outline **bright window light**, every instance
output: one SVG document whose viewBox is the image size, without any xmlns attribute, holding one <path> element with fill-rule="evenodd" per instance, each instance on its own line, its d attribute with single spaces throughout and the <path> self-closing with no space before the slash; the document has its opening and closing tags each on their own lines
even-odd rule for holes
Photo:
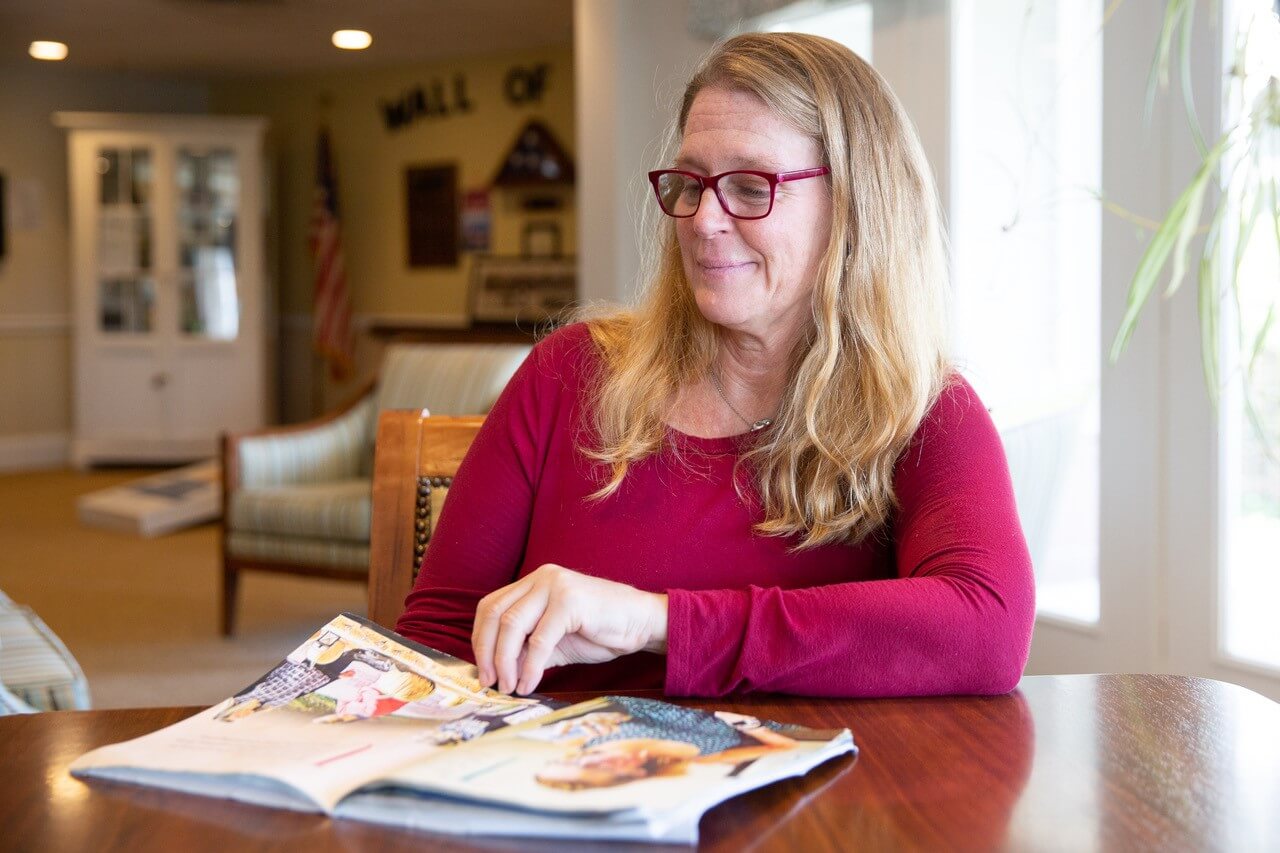
<svg viewBox="0 0 1280 853">
<path fill-rule="evenodd" d="M 36 59 L 52 61 L 64 60 L 68 54 L 68 48 L 66 44 L 54 41 L 33 41 L 29 48 L 29 55 Z"/>
<path fill-rule="evenodd" d="M 340 30 L 334 32 L 332 36 L 332 44 L 339 48 L 349 50 L 361 50 L 369 47 L 373 39 L 368 32 L 361 30 Z"/>
<path fill-rule="evenodd" d="M 822 36 L 838 41 L 851 49 L 867 62 L 871 62 L 872 38 L 872 3 L 858 0 L 842 3 L 821 2 L 817 0 L 790 4 L 778 13 L 758 18 L 756 23 L 760 30 L 772 32 L 796 32 Z"/>
</svg>

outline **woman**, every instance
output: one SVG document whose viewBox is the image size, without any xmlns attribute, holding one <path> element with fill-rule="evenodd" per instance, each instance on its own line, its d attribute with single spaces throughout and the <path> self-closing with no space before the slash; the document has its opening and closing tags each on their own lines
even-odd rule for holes
<svg viewBox="0 0 1280 853">
<path fill-rule="evenodd" d="M 749 34 L 726 41 L 708 56 L 687 87 L 677 127 L 680 146 L 672 168 L 650 174 L 665 223 L 659 265 L 640 307 L 563 328 L 539 344 L 495 405 L 458 475 L 397 629 L 407 636 L 477 662 L 482 682 L 506 691 L 663 687 L 671 695 L 716 695 L 755 690 L 842 696 L 1007 692 L 1015 686 L 1027 658 L 1034 607 L 1031 569 L 1000 442 L 985 409 L 944 355 L 945 255 L 936 193 L 923 152 L 901 106 L 875 71 L 835 41 L 794 34 Z"/>
</svg>

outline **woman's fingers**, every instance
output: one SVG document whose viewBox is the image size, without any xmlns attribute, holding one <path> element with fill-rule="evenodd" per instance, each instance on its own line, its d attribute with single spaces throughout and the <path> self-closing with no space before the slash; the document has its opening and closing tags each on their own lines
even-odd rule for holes
<svg viewBox="0 0 1280 853">
<path fill-rule="evenodd" d="M 516 690 L 518 679 L 517 661 L 525 647 L 526 640 L 536 627 L 547 606 L 548 597 L 545 584 L 535 583 L 530 585 L 524 595 L 510 605 L 497 619 L 498 628 L 493 647 L 492 665 L 497 676 L 498 688 L 502 693 L 511 693 Z"/>
<path fill-rule="evenodd" d="M 516 689 L 519 694 L 526 694 L 532 692 L 540 681 L 544 671 L 562 639 L 574 630 L 571 625 L 569 609 L 565 605 L 564 598 L 552 598 L 527 641 L 524 658 L 519 671 L 519 679 Z"/>
<path fill-rule="evenodd" d="M 529 693 L 536 688 L 547 668 L 566 664 L 597 663 L 642 650 L 665 653 L 666 623 L 666 597 L 607 580 L 590 576 L 548 563 L 523 578 L 484 597 L 478 605 L 471 640 L 482 685 L 496 686 L 503 692 Z"/>
<path fill-rule="evenodd" d="M 500 620 L 509 607 L 525 595 L 532 583 L 529 576 L 514 583 L 493 592 L 481 599 L 477 607 L 476 615 L 473 625 L 472 644 L 481 684 L 485 687 L 493 686 L 498 677 L 494 664 L 495 645 L 500 628 Z"/>
</svg>

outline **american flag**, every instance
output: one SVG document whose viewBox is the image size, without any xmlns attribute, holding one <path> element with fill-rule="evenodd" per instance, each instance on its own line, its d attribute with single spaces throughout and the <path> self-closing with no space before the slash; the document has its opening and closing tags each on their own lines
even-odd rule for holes
<svg viewBox="0 0 1280 853">
<path fill-rule="evenodd" d="M 316 182 L 313 213 L 310 224 L 309 241 L 315 268 L 313 345 L 317 353 L 328 363 L 331 375 L 336 379 L 343 379 L 349 376 L 353 368 L 354 340 L 351 330 L 351 311 L 346 282 L 336 184 L 333 169 L 328 128 L 321 127 L 318 138 Z"/>
</svg>

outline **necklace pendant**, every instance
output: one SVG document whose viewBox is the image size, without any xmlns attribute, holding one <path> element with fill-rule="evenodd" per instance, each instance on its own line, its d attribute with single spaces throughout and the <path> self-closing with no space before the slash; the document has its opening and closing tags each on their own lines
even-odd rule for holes
<svg viewBox="0 0 1280 853">
<path fill-rule="evenodd" d="M 772 424 L 772 419 L 768 418 L 761 418 L 751 425 L 750 429 L 753 432 L 760 430 L 769 426 Z"/>
</svg>

